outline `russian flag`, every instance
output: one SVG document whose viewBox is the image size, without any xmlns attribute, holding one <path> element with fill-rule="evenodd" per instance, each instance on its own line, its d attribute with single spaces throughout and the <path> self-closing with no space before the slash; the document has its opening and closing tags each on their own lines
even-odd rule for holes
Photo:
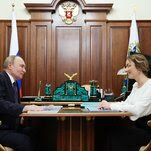
<svg viewBox="0 0 151 151">
<path fill-rule="evenodd" d="M 129 56 L 131 52 L 134 53 L 140 53 L 139 45 L 139 41 L 138 30 L 135 16 L 135 12 L 132 17 L 131 25 L 130 30 L 129 44 L 128 47 L 128 54 Z"/>
<path fill-rule="evenodd" d="M 18 57 L 19 53 L 18 38 L 17 28 L 16 23 L 16 19 L 14 9 L 14 5 L 12 5 L 13 9 L 12 10 L 12 20 L 11 27 L 12 27 L 11 31 L 11 35 L 10 46 L 9 55 L 17 55 Z M 18 82 L 19 89 L 20 93 L 20 96 L 22 96 L 22 91 L 21 80 L 16 81 Z"/>
</svg>

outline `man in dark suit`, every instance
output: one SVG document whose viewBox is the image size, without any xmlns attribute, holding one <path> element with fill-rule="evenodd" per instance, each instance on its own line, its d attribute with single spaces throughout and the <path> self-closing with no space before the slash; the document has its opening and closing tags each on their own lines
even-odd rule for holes
<svg viewBox="0 0 151 151">
<path fill-rule="evenodd" d="M 20 104 L 19 95 L 18 90 L 16 86 L 16 80 L 18 80 L 22 79 L 25 72 L 26 72 L 24 60 L 21 57 L 17 56 L 8 56 L 4 62 L 3 67 L 4 70 L 0 73 L 0 144 L 13 148 L 16 151 L 33 151 L 33 142 L 32 138 L 27 135 L 27 133 L 31 134 L 28 129 L 24 128 L 21 128 L 20 123 L 20 119 L 19 115 L 23 112 L 32 111 L 37 111 L 42 110 L 42 107 L 34 105 L 24 105 Z"/>
</svg>

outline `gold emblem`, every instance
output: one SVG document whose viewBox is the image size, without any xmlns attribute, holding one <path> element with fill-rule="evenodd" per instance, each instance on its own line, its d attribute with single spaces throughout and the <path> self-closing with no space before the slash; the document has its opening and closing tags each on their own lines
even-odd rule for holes
<svg viewBox="0 0 151 151">
<path fill-rule="evenodd" d="M 72 80 L 75 75 L 76 77 L 77 73 L 75 73 L 70 76 L 68 75 L 70 74 L 64 73 L 64 75 L 68 78 L 70 79 L 68 80 Z"/>
<path fill-rule="evenodd" d="M 59 14 L 64 22 L 69 25 L 76 21 L 78 13 L 79 13 L 79 8 L 77 4 L 73 2 L 68 1 L 63 3 L 59 6 Z"/>
</svg>

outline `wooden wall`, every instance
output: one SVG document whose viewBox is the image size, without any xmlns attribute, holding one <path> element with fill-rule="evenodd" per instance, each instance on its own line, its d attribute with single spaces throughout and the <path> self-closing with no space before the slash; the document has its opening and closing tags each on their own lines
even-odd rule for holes
<svg viewBox="0 0 151 151">
<path fill-rule="evenodd" d="M 80 9 L 79 15 L 77 17 L 77 21 L 70 25 L 66 25 L 61 19 L 58 13 L 58 5 L 64 1 L 55 0 L 50 4 L 25 4 L 26 8 L 31 13 L 31 20 L 21 20 L 17 21 L 17 27 L 18 31 L 20 55 L 24 58 L 27 65 L 27 72 L 24 77 L 23 82 L 23 95 L 37 95 L 37 88 L 39 81 L 42 81 L 42 91 L 46 83 L 52 83 L 53 90 L 65 80 L 68 79 L 64 76 L 64 72 L 70 74 L 70 75 L 77 72 L 79 74 L 73 79 L 76 80 L 81 84 L 89 83 L 89 80 L 97 80 L 101 88 L 111 88 L 117 97 L 120 93 L 123 77 L 117 76 L 117 71 L 125 65 L 129 36 L 130 21 L 107 21 L 106 16 L 112 7 L 112 4 L 100 5 L 92 4 L 86 5 L 83 0 L 74 1 L 79 5 Z M 2 64 L 6 56 L 8 56 L 10 42 L 11 28 L 11 20 L 1 20 L 0 23 L 0 70 L 2 70 Z M 140 47 L 143 53 L 151 55 L 151 20 L 146 21 L 138 21 L 140 43 Z"/>
<path fill-rule="evenodd" d="M 107 50 L 108 54 L 107 59 L 108 60 L 107 67 L 108 71 L 107 69 L 108 76 L 107 78 L 108 84 L 107 88 L 112 87 L 115 93 L 116 94 L 120 94 L 120 91 L 122 83 L 122 78 L 124 77 L 118 76 L 117 77 L 117 72 L 121 67 L 125 65 L 125 61 L 127 53 L 127 49 L 128 45 L 130 28 L 130 21 L 109 21 L 107 27 Z M 140 49 L 142 53 L 147 55 L 151 55 L 151 43 L 150 39 L 151 35 L 151 21 L 137 21 L 138 29 L 139 33 Z"/>
</svg>

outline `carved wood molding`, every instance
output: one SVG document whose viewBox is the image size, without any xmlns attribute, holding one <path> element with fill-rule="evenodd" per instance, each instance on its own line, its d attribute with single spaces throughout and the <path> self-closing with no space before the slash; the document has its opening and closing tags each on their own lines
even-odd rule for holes
<svg viewBox="0 0 151 151">
<path fill-rule="evenodd" d="M 50 3 L 24 3 L 24 4 L 26 8 L 29 12 L 52 12 L 56 10 L 57 6 L 61 3 L 65 1 L 66 0 L 54 0 Z M 80 5 L 82 9 L 82 11 L 86 12 L 89 11 L 105 12 L 107 13 L 111 10 L 113 5 L 112 3 L 96 4 L 86 4 L 84 0 L 70 0 L 72 1 L 80 4 Z"/>
<path fill-rule="evenodd" d="M 50 3 L 24 3 L 24 4 L 26 8 L 29 12 L 49 12 L 54 11 L 54 9 Z"/>
<path fill-rule="evenodd" d="M 62 3 L 69 0 L 53 0 L 51 3 L 24 3 L 25 6 L 28 11 L 31 15 L 31 20 L 34 21 L 39 20 L 43 20 L 47 21 L 52 19 L 52 14 L 56 11 L 58 6 Z M 84 0 L 70 0 L 72 2 L 78 3 L 80 5 L 82 12 L 86 14 L 86 22 L 90 20 L 106 20 L 106 16 L 108 12 L 112 9 L 113 4 L 112 3 L 96 4 L 86 4 Z M 94 18 L 94 13 L 96 13 L 97 18 Z"/>
</svg>

